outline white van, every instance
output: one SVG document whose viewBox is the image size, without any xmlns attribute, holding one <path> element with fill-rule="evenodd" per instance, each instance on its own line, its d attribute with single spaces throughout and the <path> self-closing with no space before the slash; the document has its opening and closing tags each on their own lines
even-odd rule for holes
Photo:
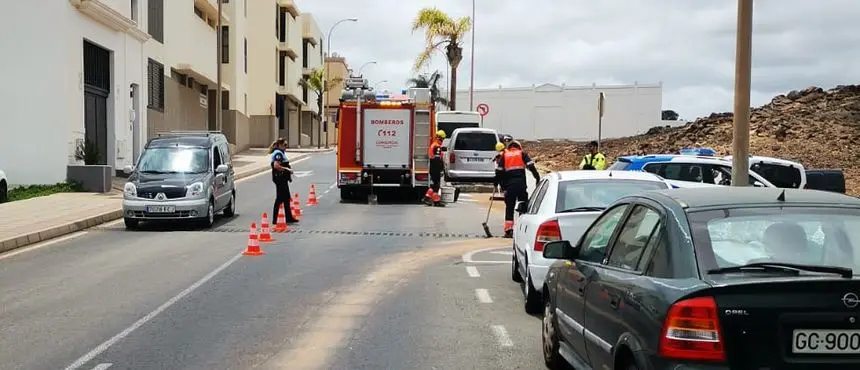
<svg viewBox="0 0 860 370">
<path fill-rule="evenodd" d="M 797 162 L 784 159 L 762 156 L 750 156 L 749 159 L 750 170 L 754 171 L 779 188 L 794 188 L 805 189 L 807 184 L 806 171 L 803 165 Z M 726 156 L 725 159 L 731 161 L 733 156 Z"/>
<path fill-rule="evenodd" d="M 483 128 L 456 128 L 450 138 L 446 153 L 445 177 L 447 181 L 454 183 L 488 183 L 494 181 L 496 165 L 493 160 L 499 153 L 496 149 L 496 145 L 500 143 L 498 134 L 495 129 Z"/>
<path fill-rule="evenodd" d="M 446 136 L 446 140 L 443 141 L 443 145 L 447 146 L 453 134 L 453 131 L 459 128 L 476 128 L 480 127 L 481 118 L 480 114 L 476 112 L 460 111 L 441 111 L 436 112 L 435 119 L 437 130 L 441 130 L 445 132 Z"/>
</svg>

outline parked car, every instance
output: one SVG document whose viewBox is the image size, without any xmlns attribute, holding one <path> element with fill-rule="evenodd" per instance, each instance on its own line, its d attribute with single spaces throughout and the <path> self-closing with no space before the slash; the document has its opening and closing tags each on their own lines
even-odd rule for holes
<svg viewBox="0 0 860 370">
<path fill-rule="evenodd" d="M 8 180 L 4 171 L 0 170 L 0 203 L 5 203 L 8 199 Z"/>
<path fill-rule="evenodd" d="M 750 156 L 749 161 L 750 169 L 763 177 L 777 187 L 782 188 L 797 188 L 801 189 L 806 188 L 807 183 L 807 179 L 805 167 L 801 164 L 797 162 L 779 158 L 760 156 Z M 733 156 L 726 156 L 725 159 L 731 162 Z"/>
<path fill-rule="evenodd" d="M 732 173 L 732 162 L 722 158 L 679 155 L 672 158 L 667 161 L 653 162 L 645 163 L 642 167 L 644 171 L 654 173 L 664 178 L 671 180 L 719 185 L 730 185 Z M 749 185 L 757 187 L 775 187 L 772 183 L 754 171 L 749 170 Z"/>
<path fill-rule="evenodd" d="M 624 196 L 647 190 L 673 188 L 668 182 L 656 175 L 639 171 L 607 171 L 577 170 L 571 171 L 555 172 L 545 176 L 537 185 L 528 202 L 519 202 L 516 209 L 520 215 L 516 218 L 513 242 L 512 280 L 523 284 L 525 299 L 525 310 L 529 313 L 539 313 L 542 309 L 542 299 L 541 294 L 547 270 L 553 261 L 542 258 L 542 253 L 545 243 L 555 240 L 567 239 L 576 240 L 606 206 Z"/>
<path fill-rule="evenodd" d="M 230 217 L 235 214 L 236 201 L 235 176 L 230 156 L 229 147 L 225 136 L 217 132 L 175 132 L 161 135 L 148 141 L 136 167 L 127 166 L 124 171 L 130 175 L 124 189 L 123 211 L 126 228 L 136 228 L 140 221 L 163 220 L 196 220 L 206 228 L 213 225 L 216 213 L 223 211 L 224 215 Z"/>
<path fill-rule="evenodd" d="M 816 190 L 822 190 L 841 193 L 846 193 L 845 175 L 841 169 L 811 169 L 805 171 L 807 182 L 805 188 Z"/>
<path fill-rule="evenodd" d="M 558 241 L 545 244 L 543 258 L 555 260 L 546 279 L 543 325 L 543 352 L 547 367 L 558 368 L 566 362 L 583 369 L 855 369 L 860 365 L 860 325 L 857 321 L 860 284 L 852 272 L 860 266 L 860 199 L 829 192 L 795 189 L 722 187 L 710 189 L 683 189 L 644 192 L 619 199 L 600 215 L 577 242 Z"/>
<path fill-rule="evenodd" d="M 477 182 L 492 182 L 495 176 L 495 164 L 492 159 L 499 153 L 494 149 L 499 141 L 498 134 L 494 129 L 482 128 L 458 128 L 453 131 L 445 154 L 447 158 L 446 173 L 446 181 L 462 183 Z"/>
</svg>

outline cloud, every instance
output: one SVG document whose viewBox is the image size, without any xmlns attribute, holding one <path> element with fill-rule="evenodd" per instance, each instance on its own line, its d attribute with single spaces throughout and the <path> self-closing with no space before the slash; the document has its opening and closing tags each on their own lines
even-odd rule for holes
<svg viewBox="0 0 860 370">
<path fill-rule="evenodd" d="M 475 0 L 477 9 L 475 40 L 475 87 L 529 86 L 546 82 L 571 85 L 589 85 L 593 83 L 664 83 L 664 109 L 673 109 L 689 119 L 715 112 L 731 111 L 733 95 L 736 13 L 737 1 L 643 0 L 529 0 Z M 756 0 L 754 14 L 752 105 L 766 104 L 774 95 L 814 85 L 825 87 L 841 84 L 857 83 L 860 75 L 860 23 L 855 21 L 860 9 L 860 0 L 828 0 L 822 3 L 803 0 Z M 340 18 L 358 17 L 360 22 L 340 24 L 332 34 L 332 50 L 346 57 L 353 67 L 375 60 L 377 65 L 365 67 L 365 74 L 372 82 L 386 80 L 380 87 L 399 91 L 413 74 L 411 66 L 423 46 L 423 34 L 410 32 L 411 21 L 421 7 L 435 6 L 455 17 L 471 15 L 471 2 L 462 0 L 366 0 L 360 3 L 344 0 L 309 1 L 297 0 L 300 10 L 313 13 L 324 33 Z M 465 57 L 458 71 L 458 89 L 469 89 L 470 38 L 463 44 Z M 436 55 L 427 70 L 448 70 L 443 55 Z"/>
</svg>

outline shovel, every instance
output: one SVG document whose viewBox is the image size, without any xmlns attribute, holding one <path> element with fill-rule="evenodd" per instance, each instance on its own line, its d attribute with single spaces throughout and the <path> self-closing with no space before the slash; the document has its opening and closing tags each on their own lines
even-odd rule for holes
<svg viewBox="0 0 860 370">
<path fill-rule="evenodd" d="M 493 196 L 491 196 L 485 221 L 482 224 L 483 229 L 485 233 L 486 238 L 492 238 L 493 236 L 488 225 L 489 217 L 491 212 L 492 206 L 495 200 L 496 189 L 494 188 L 493 192 Z"/>
</svg>

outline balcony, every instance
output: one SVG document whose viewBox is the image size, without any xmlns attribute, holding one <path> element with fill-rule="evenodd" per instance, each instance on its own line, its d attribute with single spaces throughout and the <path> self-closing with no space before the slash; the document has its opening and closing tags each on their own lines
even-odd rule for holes
<svg viewBox="0 0 860 370">
<path fill-rule="evenodd" d="M 279 7 L 286 9 L 293 17 L 297 17 L 301 14 L 300 13 L 294 1 L 292 0 L 278 0 L 278 3 Z"/>
<path fill-rule="evenodd" d="M 68 0 L 73 6 L 83 13 L 113 30 L 127 33 L 139 41 L 147 41 L 151 36 L 139 28 L 137 22 L 131 19 L 113 7 L 103 0 Z"/>
<path fill-rule="evenodd" d="M 208 24 L 214 29 L 217 28 L 218 18 L 217 0 L 194 0 L 194 7 L 198 17 Z M 229 25 L 230 21 L 228 16 L 222 9 L 221 16 L 221 21 L 222 25 Z"/>
<path fill-rule="evenodd" d="M 279 40 L 278 45 L 278 50 L 282 52 L 286 53 L 287 56 L 294 60 L 298 58 L 298 54 L 293 46 L 291 45 L 287 42 L 280 42 Z"/>
</svg>

